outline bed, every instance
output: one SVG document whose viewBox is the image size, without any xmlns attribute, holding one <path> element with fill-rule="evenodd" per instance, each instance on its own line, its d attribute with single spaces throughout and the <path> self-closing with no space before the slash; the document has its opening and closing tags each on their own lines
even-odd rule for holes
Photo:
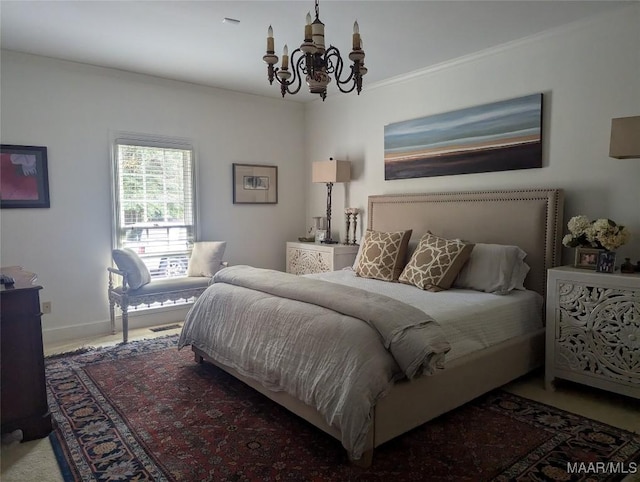
<svg viewBox="0 0 640 482">
<path fill-rule="evenodd" d="M 353 462 L 363 466 L 370 466 L 375 447 L 520 376 L 542 365 L 544 357 L 544 328 L 542 324 L 482 348 L 456 346 L 452 352 L 457 352 L 441 366 L 437 354 L 429 360 L 439 369 L 425 370 L 429 374 L 412 378 L 394 376 L 390 387 L 380 392 L 366 415 L 367 423 L 356 452 L 345 441 L 345 429 L 328 422 L 326 414 L 309 401 L 305 402 L 283 390 L 274 390 L 273 384 L 236 367 L 229 357 L 221 356 L 201 337 L 211 327 L 200 328 L 200 338 L 193 333 L 199 332 L 194 326 L 205 326 L 207 317 L 218 308 L 207 305 L 207 296 L 202 295 L 188 316 L 179 343 L 180 347 L 191 345 L 197 362 L 207 361 L 221 368 L 299 416 L 343 442 Z M 504 304 L 521 297 L 534 305 L 541 320 L 546 282 L 546 270 L 559 264 L 562 226 L 563 192 L 557 188 L 508 191 L 384 195 L 370 196 L 368 202 L 368 229 L 383 232 L 411 230 L 410 251 L 426 232 L 430 232 L 443 238 L 468 240 L 475 243 L 489 243 L 518 246 L 527 253 L 526 261 L 530 268 L 523 285 L 529 290 L 502 297 L 486 295 Z M 343 283 L 345 292 L 348 284 L 359 282 L 352 272 L 339 272 L 317 282 Z M 450 298 L 450 303 L 456 304 L 457 289 L 443 294 L 440 299 Z M 231 318 L 243 310 L 238 302 L 228 313 Z M 441 304 L 437 311 L 443 317 L 448 316 L 446 306 Z M 500 309 L 507 322 L 511 312 Z M 385 282 L 365 279 L 371 285 Z M 261 342 L 267 351 L 270 343 Z M 207 292 L 217 290 L 215 283 Z M 484 317 L 492 318 L 489 311 Z"/>
</svg>

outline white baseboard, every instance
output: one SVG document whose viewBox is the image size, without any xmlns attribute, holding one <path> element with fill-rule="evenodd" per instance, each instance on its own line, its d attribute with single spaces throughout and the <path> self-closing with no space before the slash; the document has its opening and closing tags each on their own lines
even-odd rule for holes
<svg viewBox="0 0 640 482">
<path fill-rule="evenodd" d="M 61 327 L 43 330 L 43 343 L 45 346 L 53 344 L 58 344 L 95 337 L 99 337 L 111 334 L 111 328 L 109 320 L 95 322 Z M 184 321 L 186 314 L 192 305 L 191 303 L 174 306 L 168 306 L 157 308 L 131 310 L 129 313 L 129 330 Z M 122 324 L 121 315 L 116 316 L 116 333 L 122 334 Z"/>
</svg>

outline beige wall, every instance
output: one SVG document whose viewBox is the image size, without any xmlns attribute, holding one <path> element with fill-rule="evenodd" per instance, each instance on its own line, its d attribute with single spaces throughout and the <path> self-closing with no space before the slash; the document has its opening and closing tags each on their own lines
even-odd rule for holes
<svg viewBox="0 0 640 482">
<path fill-rule="evenodd" d="M 331 158 L 352 161 L 354 181 L 347 186 L 337 184 L 333 192 L 334 231 L 344 237 L 343 208 L 347 206 L 366 208 L 367 196 L 372 194 L 517 188 L 554 187 L 566 189 L 565 219 L 577 214 L 584 214 L 593 218 L 608 217 L 631 228 L 633 241 L 618 252 L 640 261 L 640 159 L 617 160 L 608 157 L 610 122 L 613 117 L 640 115 L 640 3 L 629 8 L 582 22 L 542 35 L 374 86 L 365 84 L 361 96 L 338 94 L 329 96 L 325 102 L 314 102 L 307 108 L 305 124 L 309 141 L 306 155 L 308 162 Z M 391 123 L 522 96 L 535 93 L 544 93 L 543 137 L 544 141 L 543 168 L 524 170 L 388 181 L 384 181 L 384 125 Z M 322 185 L 311 185 L 307 208 L 306 219 L 323 214 L 326 192 Z M 569 252 L 565 251 L 565 262 L 569 262 Z"/>
<path fill-rule="evenodd" d="M 298 103 L 241 94 L 73 63 L 2 51 L 1 140 L 6 144 L 47 146 L 48 150 L 51 209 L 1 210 L 1 265 L 19 265 L 37 273 L 43 288 L 40 299 L 52 302 L 52 313 L 43 316 L 43 328 L 46 341 L 108 332 L 108 315 L 106 266 L 110 265 L 111 236 L 110 183 L 110 131 L 121 131 L 192 139 L 196 149 L 202 240 L 227 240 L 226 258 L 233 264 L 243 263 L 284 270 L 286 240 L 295 239 L 304 223 L 304 186 L 298 181 L 304 176 L 303 147 L 303 106 Z M 232 167 L 233 162 L 270 164 L 279 166 L 279 196 L 277 205 L 232 205 Z M 165 315 L 179 320 L 185 314 L 181 312 Z M 133 316 L 132 327 L 141 321 Z"/>
</svg>

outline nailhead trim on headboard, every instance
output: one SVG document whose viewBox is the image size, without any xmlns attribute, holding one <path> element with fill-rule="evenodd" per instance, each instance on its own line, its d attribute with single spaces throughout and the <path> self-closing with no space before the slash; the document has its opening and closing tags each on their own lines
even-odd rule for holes
<svg viewBox="0 0 640 482">
<path fill-rule="evenodd" d="M 375 207 L 380 205 L 424 203 L 425 207 L 433 203 L 484 203 L 530 201 L 543 201 L 545 205 L 544 247 L 542 265 L 537 267 L 541 274 L 542 283 L 534 287 L 543 297 L 546 293 L 546 270 L 560 264 L 564 198 L 562 189 L 524 189 L 522 190 L 470 191 L 460 192 L 425 193 L 414 193 L 379 195 L 369 196 L 368 209 L 368 228 L 377 229 L 374 223 Z"/>
</svg>

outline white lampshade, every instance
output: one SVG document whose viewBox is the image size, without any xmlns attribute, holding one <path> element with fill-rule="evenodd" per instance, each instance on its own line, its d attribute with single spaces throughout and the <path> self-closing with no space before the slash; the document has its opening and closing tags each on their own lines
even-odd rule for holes
<svg viewBox="0 0 640 482">
<path fill-rule="evenodd" d="M 312 163 L 312 182 L 317 183 L 341 183 L 350 181 L 350 162 L 331 159 L 327 161 L 316 161 Z"/>
<path fill-rule="evenodd" d="M 609 156 L 615 158 L 621 159 L 636 158 L 640 158 L 640 116 L 634 116 L 632 117 L 616 118 L 612 119 L 611 129 L 610 148 Z"/>
</svg>

